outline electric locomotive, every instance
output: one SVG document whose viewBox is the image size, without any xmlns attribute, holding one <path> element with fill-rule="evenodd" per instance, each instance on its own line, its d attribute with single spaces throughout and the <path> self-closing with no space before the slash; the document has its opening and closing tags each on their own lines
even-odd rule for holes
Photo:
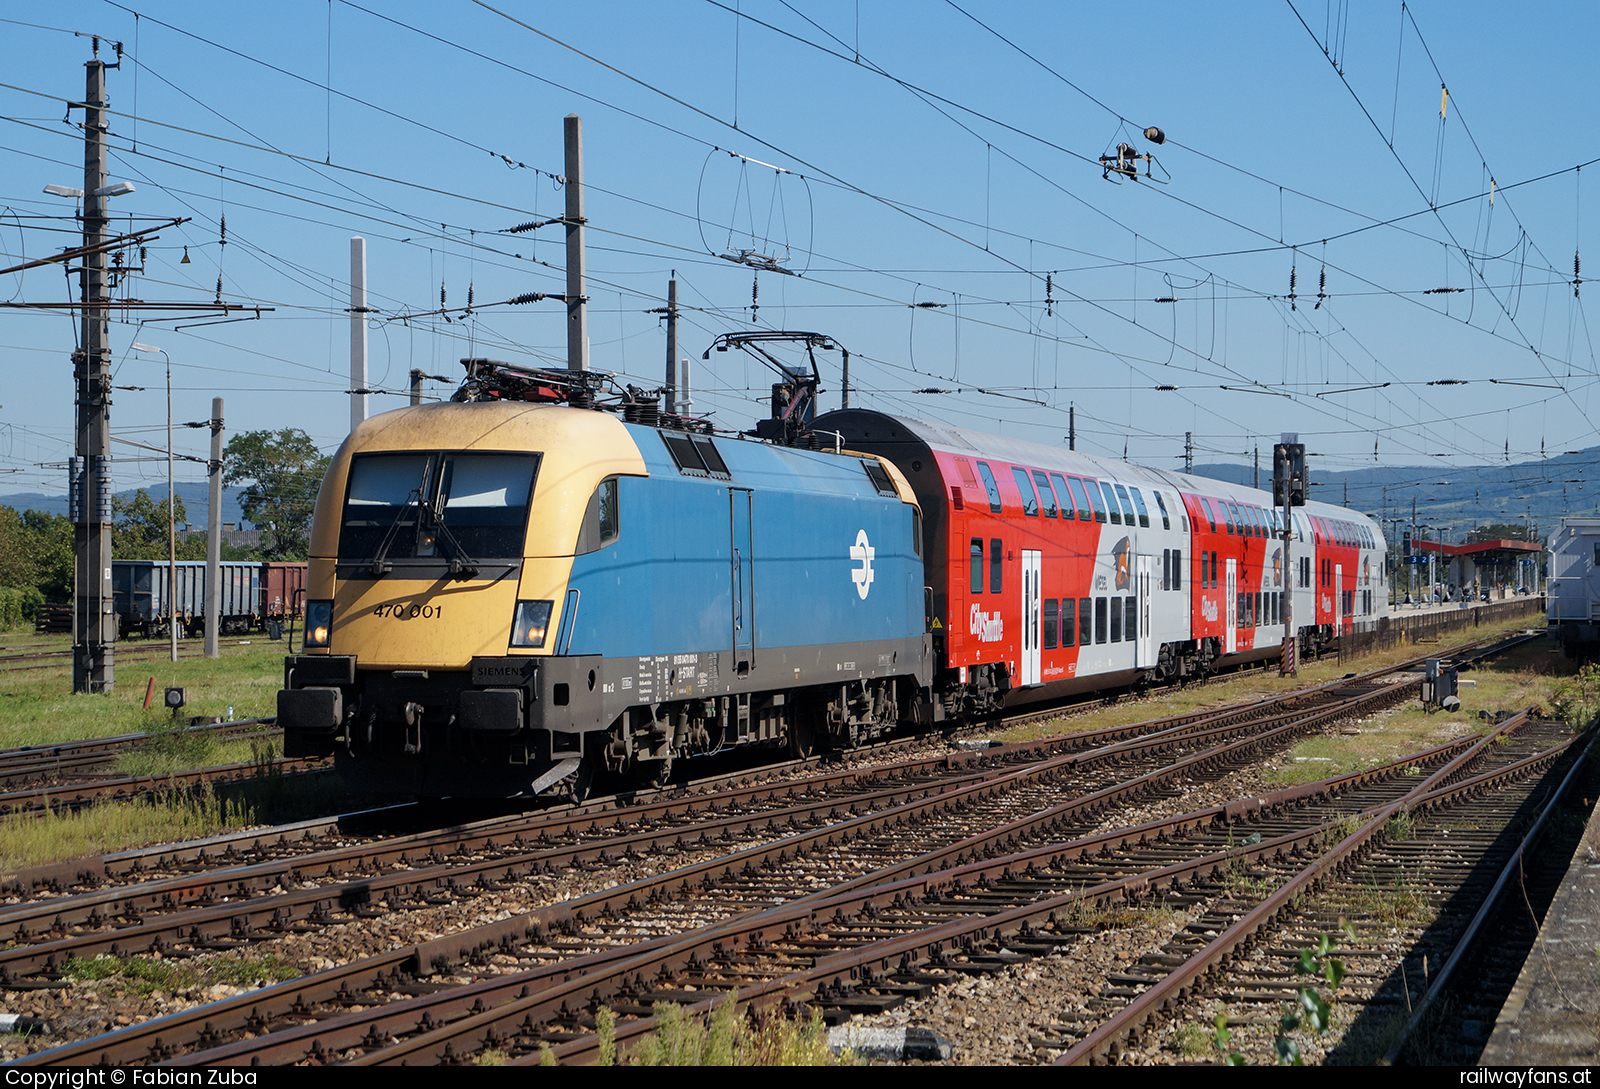
<svg viewBox="0 0 1600 1089">
<path fill-rule="evenodd" d="M 332 460 L 316 504 L 309 570 L 304 653 L 288 658 L 277 710 L 290 754 L 330 754 L 355 783 L 426 795 L 529 796 L 557 785 L 581 797 L 601 770 L 651 784 L 666 780 L 675 758 L 745 745 L 767 745 L 804 753 L 820 742 L 852 743 L 886 729 L 925 703 L 934 661 L 925 628 L 920 511 L 900 471 L 877 457 L 805 450 L 715 434 L 681 419 L 659 428 L 651 396 L 630 390 L 621 416 L 592 407 L 600 379 L 467 360 L 470 378 L 454 402 L 393 410 L 358 425 Z"/>
</svg>

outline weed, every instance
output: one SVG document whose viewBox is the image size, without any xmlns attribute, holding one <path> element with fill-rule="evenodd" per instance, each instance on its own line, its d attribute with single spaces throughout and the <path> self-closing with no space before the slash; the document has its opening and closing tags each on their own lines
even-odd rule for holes
<svg viewBox="0 0 1600 1089">
<path fill-rule="evenodd" d="M 1315 986 L 1299 987 L 1296 1003 L 1283 1014 L 1274 1043 L 1280 1065 L 1304 1066 L 1304 1060 L 1299 1043 L 1290 1034 L 1303 1027 L 1321 1036 L 1330 1028 L 1332 1008 L 1331 1003 L 1323 998 Z M 1315 948 L 1300 950 L 1297 962 L 1297 972 L 1322 977 L 1327 981 L 1335 998 L 1340 984 L 1346 973 L 1345 965 L 1331 955 L 1336 946 L 1328 934 L 1322 934 Z M 1356 939 L 1355 928 L 1345 921 L 1342 928 L 1351 942 Z"/>
<path fill-rule="evenodd" d="M 500 1049 L 489 1049 L 480 1053 L 474 1062 L 474 1066 L 485 1067 L 497 1067 L 506 1065 L 510 1055 L 505 1051 Z"/>
<path fill-rule="evenodd" d="M 1186 1058 L 1197 1058 L 1207 1050 L 1208 1045 L 1212 1042 L 1214 1034 L 1208 1031 L 1202 1024 L 1192 1022 L 1182 1024 L 1176 1031 L 1174 1042 L 1180 1054 Z M 1225 1030 L 1226 1018 L 1224 1014 L 1222 1019 Z"/>
<path fill-rule="evenodd" d="M 62 972 L 66 977 L 79 982 L 119 980 L 138 993 L 148 995 L 155 991 L 180 992 L 221 984 L 249 987 L 296 978 L 301 972 L 271 953 L 258 957 L 228 954 L 214 958 L 176 961 L 143 956 L 122 956 L 103 954 L 90 958 L 71 958 Z"/>
<path fill-rule="evenodd" d="M 1415 834 L 1414 824 L 1410 814 L 1402 811 L 1397 813 L 1386 823 L 1385 831 L 1389 838 L 1397 842 L 1403 842 L 1412 839 Z"/>
<path fill-rule="evenodd" d="M 820 1011 L 814 1010 L 808 1020 L 796 1022 L 773 1010 L 753 1019 L 741 1016 L 736 994 L 732 992 L 705 1017 L 690 1015 L 679 1006 L 664 1002 L 655 1004 L 656 1029 L 639 1040 L 625 1060 L 628 1066 L 825 1066 L 851 1062 L 849 1052 L 835 1057 L 828 1044 L 826 1030 Z M 600 1055 L 598 1065 L 617 1065 L 614 1013 L 603 1006 L 596 1016 Z"/>
<path fill-rule="evenodd" d="M 1582 666 L 1576 675 L 1561 682 L 1549 701 L 1550 708 L 1559 717 L 1575 728 L 1585 728 L 1600 715 L 1600 664 L 1588 663 Z"/>
<path fill-rule="evenodd" d="M 1223 1064 L 1229 1066 L 1242 1066 L 1247 1065 L 1243 1055 L 1238 1052 L 1229 1050 L 1232 1033 L 1227 1027 L 1228 1016 L 1225 1010 L 1216 1015 L 1214 1022 L 1214 1030 L 1211 1036 L 1211 1040 L 1216 1049 L 1223 1057 Z"/>
<path fill-rule="evenodd" d="M 617 1056 L 615 1034 L 616 1021 L 614 1012 L 603 1006 L 597 1011 L 596 1020 L 599 1056 L 597 1062 L 599 1066 L 616 1066 Z"/>
</svg>

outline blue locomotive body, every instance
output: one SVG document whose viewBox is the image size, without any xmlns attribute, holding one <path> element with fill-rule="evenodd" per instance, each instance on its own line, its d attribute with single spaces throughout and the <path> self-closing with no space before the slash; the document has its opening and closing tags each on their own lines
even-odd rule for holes
<svg viewBox="0 0 1600 1089">
<path fill-rule="evenodd" d="M 933 665 L 924 618 L 920 513 L 899 471 L 875 457 L 788 449 L 748 440 L 660 429 L 577 408 L 503 404 L 421 406 L 378 416 L 357 429 L 333 461 L 319 498 L 310 569 L 306 653 L 289 659 L 278 708 L 289 752 L 332 752 L 360 783 L 428 794 L 533 795 L 564 781 L 580 793 L 597 770 L 661 782 L 677 759 L 755 743 L 806 751 L 820 739 L 858 740 L 892 726 L 929 688 Z M 492 523 L 522 543 L 471 556 L 476 525 Z"/>
</svg>

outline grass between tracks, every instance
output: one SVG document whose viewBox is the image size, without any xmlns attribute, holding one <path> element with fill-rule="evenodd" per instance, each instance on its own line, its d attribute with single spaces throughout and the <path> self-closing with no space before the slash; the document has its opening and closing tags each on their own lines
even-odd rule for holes
<svg viewBox="0 0 1600 1089">
<path fill-rule="evenodd" d="M 183 714 L 226 716 L 229 705 L 238 719 L 275 715 L 277 690 L 281 687 L 287 642 L 258 639 L 246 645 L 224 648 L 220 659 L 184 658 L 175 663 L 164 658 L 119 662 L 114 692 L 103 695 L 72 694 L 71 659 L 45 669 L 0 670 L 0 748 L 103 737 L 148 730 L 171 722 L 170 715 L 161 707 L 164 687 L 185 687 L 188 702 Z M 28 636 L 26 642 L 31 649 L 37 643 L 70 650 L 69 636 Z M 117 644 L 122 653 L 147 646 L 160 651 L 160 644 L 136 641 Z M 150 711 L 142 709 L 147 687 L 153 677 L 156 688 Z M 193 652 L 201 641 L 189 640 L 184 646 Z"/>
<path fill-rule="evenodd" d="M 1355 771 L 1424 750 L 1487 727 L 1477 712 L 1518 711 L 1532 706 L 1549 715 L 1563 706 L 1557 690 L 1576 675 L 1576 664 L 1564 658 L 1554 641 L 1542 638 L 1525 643 L 1497 659 L 1460 674 L 1460 712 L 1427 712 L 1416 699 L 1299 742 L 1265 776 L 1270 784 L 1291 785 Z M 1254 670 L 1141 700 L 1123 699 L 1076 718 L 1032 723 L 994 735 L 1002 741 L 1028 740 L 1133 723 L 1225 705 L 1256 702 L 1414 658 L 1430 648 L 1402 645 L 1340 664 L 1335 658 L 1301 663 L 1298 677 L 1280 678 L 1274 670 Z M 1460 639 L 1447 638 L 1440 650 L 1468 638 L 1464 632 Z"/>
<path fill-rule="evenodd" d="M 184 686 L 188 702 L 181 723 L 191 715 L 225 716 L 230 705 L 236 720 L 274 715 L 287 643 L 262 639 L 223 650 L 223 658 L 122 662 L 114 692 L 103 695 L 71 695 L 71 662 L 47 669 L 0 672 L 0 748 L 147 732 L 150 741 L 122 755 L 108 771 L 128 775 L 155 775 L 217 765 L 263 762 L 278 754 L 276 743 L 267 738 L 226 741 L 182 731 L 161 704 L 163 687 Z M 333 776 L 293 777 L 266 775 L 251 781 L 159 795 L 133 802 L 106 802 L 61 815 L 0 818 L 0 868 L 17 868 L 159 843 L 196 838 L 273 821 L 298 820 L 335 810 L 346 798 Z M 11 642 L 70 646 L 69 637 L 29 636 Z M 142 706 L 151 677 L 157 686 L 151 709 Z M 130 641 L 119 648 L 140 649 L 147 644 Z"/>
</svg>

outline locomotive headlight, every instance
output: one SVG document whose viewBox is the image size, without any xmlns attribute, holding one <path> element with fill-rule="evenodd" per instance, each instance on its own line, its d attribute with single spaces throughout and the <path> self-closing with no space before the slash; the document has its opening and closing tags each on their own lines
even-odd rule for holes
<svg viewBox="0 0 1600 1089">
<path fill-rule="evenodd" d="M 510 643 L 512 647 L 536 648 L 544 646 L 547 631 L 553 608 L 553 601 L 547 600 L 519 600 L 516 606 Z"/>
<path fill-rule="evenodd" d="M 306 623 L 303 646 L 307 648 L 318 647 L 328 647 L 330 643 L 333 605 L 332 600 L 316 600 L 307 602 L 305 618 Z"/>
</svg>

